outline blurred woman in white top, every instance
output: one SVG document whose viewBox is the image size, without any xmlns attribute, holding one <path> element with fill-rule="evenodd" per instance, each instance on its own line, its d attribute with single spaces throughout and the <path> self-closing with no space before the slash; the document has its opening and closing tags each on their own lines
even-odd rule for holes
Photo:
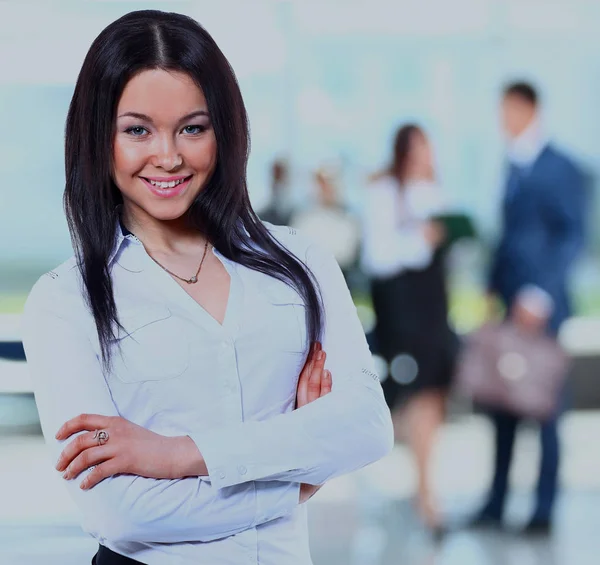
<svg viewBox="0 0 600 565">
<path fill-rule="evenodd" d="M 410 124 L 400 128 L 396 135 L 392 162 L 388 169 L 372 178 L 367 190 L 364 223 L 363 268 L 370 274 L 373 303 L 377 319 L 375 335 L 378 349 L 390 365 L 391 376 L 384 383 L 385 398 L 391 407 L 404 404 L 409 443 L 415 455 L 418 473 L 418 487 L 417 506 L 422 519 L 434 532 L 439 533 L 441 523 L 430 485 L 429 463 L 436 432 L 443 421 L 446 394 L 453 371 L 458 342 L 447 321 L 448 310 L 444 261 L 444 228 L 432 218 L 444 211 L 443 197 L 435 178 L 431 145 L 425 133 L 418 126 Z"/>
</svg>

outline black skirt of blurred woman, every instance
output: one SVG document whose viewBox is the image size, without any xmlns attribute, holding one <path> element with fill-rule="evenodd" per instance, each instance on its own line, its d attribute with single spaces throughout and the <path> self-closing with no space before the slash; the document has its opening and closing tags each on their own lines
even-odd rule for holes
<svg viewBox="0 0 600 565">
<path fill-rule="evenodd" d="M 392 163 L 388 170 L 372 178 L 367 189 L 364 228 L 363 267 L 370 276 L 373 304 L 377 321 L 375 333 L 378 351 L 390 365 L 390 376 L 383 383 L 386 400 L 391 408 L 403 407 L 408 442 L 415 458 L 418 480 L 416 504 L 420 517 L 427 526 L 438 533 L 441 529 L 441 519 L 430 482 L 430 460 L 437 432 L 444 420 L 446 395 L 451 382 L 459 342 L 448 323 L 448 305 L 443 247 L 445 236 L 443 228 L 431 218 L 444 210 L 445 204 L 433 174 L 431 146 L 425 134 L 418 126 L 408 125 L 399 129 L 395 142 Z"/>
<path fill-rule="evenodd" d="M 371 284 L 372 299 L 377 318 L 376 337 L 379 352 L 390 365 L 390 377 L 382 383 L 388 405 L 392 408 L 408 401 L 417 393 L 429 390 L 446 392 L 450 385 L 458 346 L 458 339 L 448 324 L 448 307 L 445 283 L 444 257 L 442 252 L 437 252 L 428 266 L 420 270 L 406 270 L 390 278 L 372 279 Z"/>
</svg>

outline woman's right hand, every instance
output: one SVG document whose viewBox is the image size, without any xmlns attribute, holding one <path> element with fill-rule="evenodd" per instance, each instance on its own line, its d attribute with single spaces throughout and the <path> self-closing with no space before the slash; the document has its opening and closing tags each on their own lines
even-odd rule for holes
<svg viewBox="0 0 600 565">
<path fill-rule="evenodd" d="M 320 343 L 316 342 L 312 347 L 309 355 L 298 381 L 296 407 L 298 409 L 331 392 L 332 382 L 331 373 L 324 368 L 326 358 L 326 354 L 322 349 Z M 302 483 L 300 489 L 300 495 L 299 502 L 302 504 L 309 500 L 323 485 L 313 485 Z"/>
<path fill-rule="evenodd" d="M 432 247 L 437 248 L 445 241 L 446 237 L 446 231 L 443 225 L 439 222 L 430 220 L 424 223 L 423 228 L 423 234 L 426 240 Z"/>
</svg>

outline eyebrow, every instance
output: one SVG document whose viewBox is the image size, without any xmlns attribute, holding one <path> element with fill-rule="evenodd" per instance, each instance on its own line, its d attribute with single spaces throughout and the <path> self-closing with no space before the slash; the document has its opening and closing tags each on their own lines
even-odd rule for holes
<svg viewBox="0 0 600 565">
<path fill-rule="evenodd" d="M 149 123 L 153 123 L 152 118 L 142 113 L 134 112 L 126 112 L 118 116 L 118 118 L 131 117 L 148 122 Z M 204 110 L 199 110 L 188 114 L 182 117 L 178 121 L 178 123 L 181 123 L 199 116 L 209 116 L 208 112 Z"/>
</svg>

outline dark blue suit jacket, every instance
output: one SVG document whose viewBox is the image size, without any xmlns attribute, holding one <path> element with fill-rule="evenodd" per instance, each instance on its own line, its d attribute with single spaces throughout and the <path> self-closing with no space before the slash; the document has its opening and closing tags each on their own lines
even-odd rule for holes
<svg viewBox="0 0 600 565">
<path fill-rule="evenodd" d="M 570 159 L 549 144 L 542 152 L 532 166 L 525 170 L 510 166 L 503 205 L 503 224 L 501 240 L 493 256 L 489 281 L 489 290 L 500 295 L 509 309 L 520 290 L 527 285 L 536 285 L 549 293 L 554 302 L 553 314 L 549 324 L 549 330 L 556 334 L 560 325 L 571 313 L 568 286 L 569 272 L 584 243 L 584 220 L 587 197 L 583 172 Z"/>
</svg>

